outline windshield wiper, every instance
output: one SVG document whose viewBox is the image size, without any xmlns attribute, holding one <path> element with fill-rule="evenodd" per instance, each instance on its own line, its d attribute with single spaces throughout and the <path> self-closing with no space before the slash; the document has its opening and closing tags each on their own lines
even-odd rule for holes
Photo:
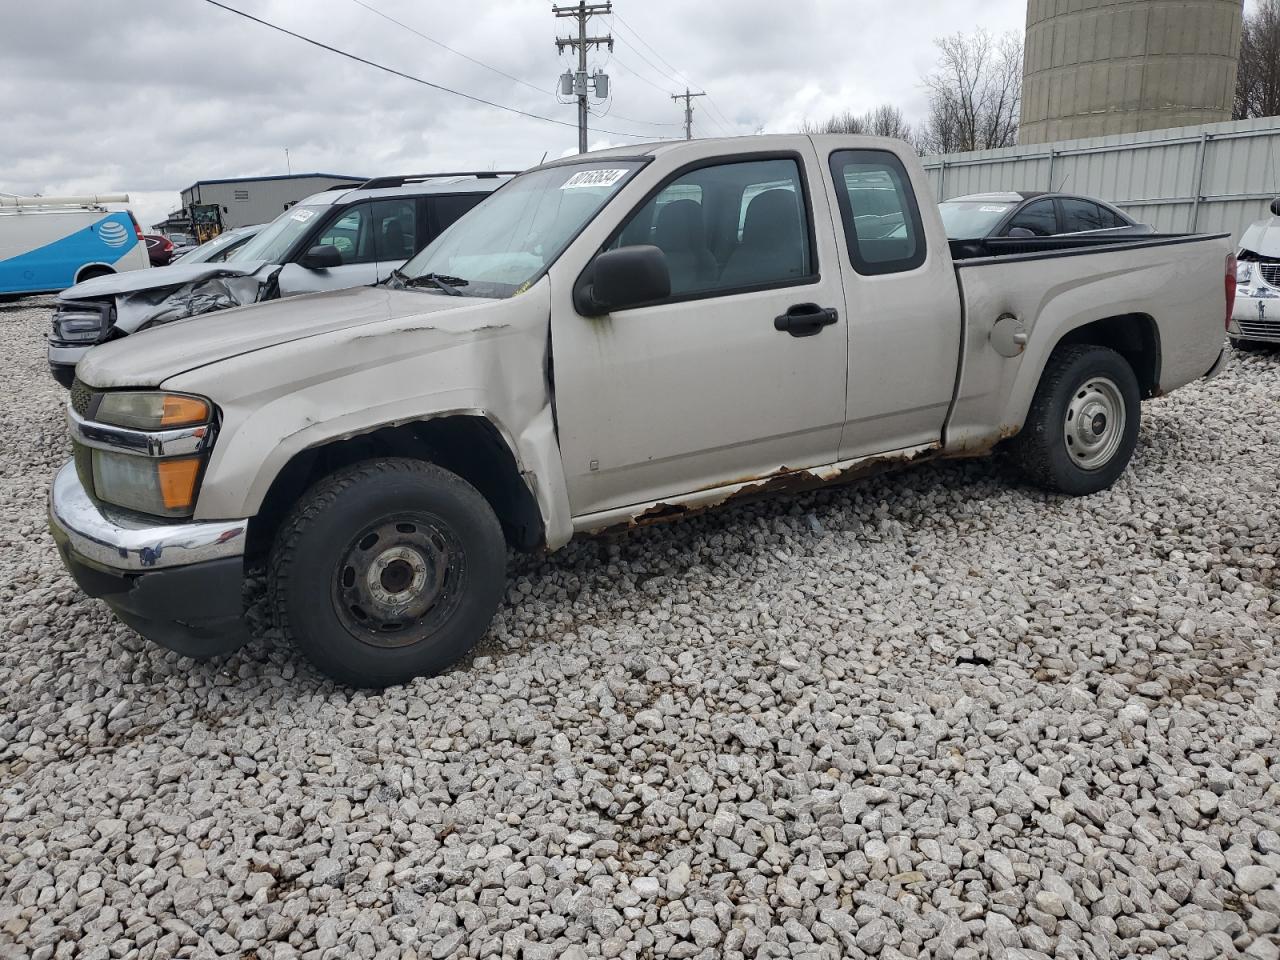
<svg viewBox="0 0 1280 960">
<path fill-rule="evenodd" d="M 451 296 L 464 296 L 457 287 L 468 285 L 469 281 L 461 278 L 433 273 L 428 273 L 403 281 L 407 287 L 430 285 Z"/>
</svg>

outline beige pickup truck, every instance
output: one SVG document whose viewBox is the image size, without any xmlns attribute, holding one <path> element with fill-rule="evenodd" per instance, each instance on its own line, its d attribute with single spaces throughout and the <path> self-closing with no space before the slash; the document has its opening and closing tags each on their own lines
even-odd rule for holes
<svg viewBox="0 0 1280 960">
<path fill-rule="evenodd" d="M 559 549 L 574 536 L 662 521 L 759 493 L 847 480 L 910 461 L 973 456 L 1007 445 L 1031 481 L 1068 495 L 1088 495 L 1109 486 L 1125 468 L 1138 436 L 1141 402 L 1218 371 L 1236 274 L 1225 235 L 992 241 L 950 248 L 919 162 L 902 142 L 862 137 L 761 136 L 648 145 L 590 153 L 542 165 L 510 180 L 382 284 L 246 307 L 177 323 L 95 348 L 80 362 L 67 413 L 76 457 L 53 480 L 50 523 L 64 560 L 83 589 L 152 641 L 198 657 L 231 650 L 245 640 L 242 587 L 246 562 L 266 561 L 270 605 L 280 627 L 320 669 L 347 683 L 380 687 L 448 667 L 481 639 L 504 593 L 507 550 Z"/>
</svg>

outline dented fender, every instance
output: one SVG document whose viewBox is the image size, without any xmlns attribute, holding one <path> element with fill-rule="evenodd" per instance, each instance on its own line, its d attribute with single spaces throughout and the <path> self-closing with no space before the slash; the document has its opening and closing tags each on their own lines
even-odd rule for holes
<svg viewBox="0 0 1280 960">
<path fill-rule="evenodd" d="M 386 297 L 384 317 L 374 320 L 367 309 L 360 322 L 251 350 L 167 379 L 163 387 L 211 397 L 221 410 L 222 422 L 197 503 L 196 519 L 254 517 L 275 478 L 291 459 L 303 451 L 389 427 L 456 415 L 484 417 L 505 440 L 540 509 L 548 547 L 561 546 L 573 534 L 546 378 L 549 309 L 548 283 L 544 282 L 507 301 L 449 297 L 425 291 L 367 290 L 367 298 Z M 264 316 L 305 309 L 310 298 L 291 298 L 263 309 Z"/>
</svg>

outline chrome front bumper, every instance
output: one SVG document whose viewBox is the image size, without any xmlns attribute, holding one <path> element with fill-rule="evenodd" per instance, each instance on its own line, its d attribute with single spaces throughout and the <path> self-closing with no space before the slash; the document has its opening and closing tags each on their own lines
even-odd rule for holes
<svg viewBox="0 0 1280 960">
<path fill-rule="evenodd" d="M 150 522 L 94 502 L 81 483 L 74 464 L 66 464 L 56 475 L 50 496 L 49 509 L 50 530 L 66 568 L 86 595 L 105 601 L 120 620 L 151 641 L 185 655 L 202 658 L 231 652 L 244 644 L 249 635 L 244 619 L 244 556 L 248 522 L 244 520 L 175 523 Z"/>
<path fill-rule="evenodd" d="M 243 557 L 248 528 L 248 519 L 172 523 L 144 521 L 136 515 L 95 502 L 84 488 L 72 462 L 61 467 L 54 480 L 49 501 L 49 519 L 55 538 L 81 560 L 99 568 L 122 573 L 137 572 L 191 565 L 208 561 Z"/>
</svg>

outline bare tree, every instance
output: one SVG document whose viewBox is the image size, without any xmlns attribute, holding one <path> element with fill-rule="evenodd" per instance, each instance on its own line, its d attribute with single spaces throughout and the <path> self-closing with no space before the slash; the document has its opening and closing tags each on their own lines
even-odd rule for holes
<svg viewBox="0 0 1280 960">
<path fill-rule="evenodd" d="M 863 118 L 869 134 L 876 136 L 894 138 L 911 141 L 912 137 L 912 127 L 905 119 L 900 109 L 889 104 L 883 104 L 867 114 Z"/>
<path fill-rule="evenodd" d="M 806 121 L 801 124 L 799 133 L 807 134 L 859 134 L 897 138 L 910 141 L 912 132 L 900 109 L 890 104 L 884 104 L 859 116 L 847 110 L 818 123 Z"/>
<path fill-rule="evenodd" d="M 806 120 L 801 124 L 799 132 L 806 135 L 829 134 L 867 134 L 865 118 L 854 114 L 847 110 L 824 121 L 816 123 Z"/>
<path fill-rule="evenodd" d="M 1255 14 L 1244 16 L 1233 110 L 1233 119 L 1241 119 L 1280 115 L 1280 0 L 1261 0 Z"/>
<path fill-rule="evenodd" d="M 945 153 L 1004 147 L 1016 144 L 1019 118 L 1022 75 L 1022 38 L 1014 32 L 995 38 L 981 29 L 972 34 L 957 34 L 935 41 L 941 54 L 938 68 L 923 79 L 929 95 L 930 110 L 917 144 L 922 152 Z"/>
</svg>

